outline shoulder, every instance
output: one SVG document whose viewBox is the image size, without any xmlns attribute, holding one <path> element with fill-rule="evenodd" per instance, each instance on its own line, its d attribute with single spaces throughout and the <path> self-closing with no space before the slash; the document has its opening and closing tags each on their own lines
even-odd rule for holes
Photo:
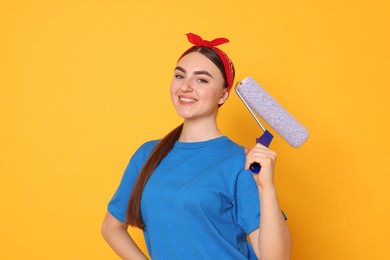
<svg viewBox="0 0 390 260">
<path fill-rule="evenodd" d="M 139 147 L 136 151 L 133 156 L 134 157 L 138 158 L 139 157 L 145 157 L 149 156 L 149 155 L 154 148 L 160 140 L 150 140 L 152 141 L 148 141 L 139 146 Z"/>
<path fill-rule="evenodd" d="M 139 146 L 138 148 L 131 156 L 125 171 L 125 175 L 129 175 L 128 174 L 132 175 L 131 172 L 136 172 L 137 174 L 146 161 L 154 147 L 160 141 L 158 140 L 151 140 L 153 141 L 148 141 Z"/>
<path fill-rule="evenodd" d="M 225 153 L 233 158 L 237 158 L 240 159 L 245 158 L 245 156 L 244 147 L 228 138 L 227 137 L 226 145 L 224 151 Z"/>
<path fill-rule="evenodd" d="M 160 140 L 150 140 L 152 141 L 148 141 L 144 143 L 138 148 L 136 152 L 150 152 Z"/>
<path fill-rule="evenodd" d="M 214 151 L 213 159 L 214 157 L 224 163 L 219 164 L 226 169 L 227 169 L 230 174 L 230 176 L 232 172 L 236 172 L 238 175 L 242 170 L 243 172 L 245 164 L 246 158 L 245 152 L 243 146 L 237 143 L 226 137 L 225 139 L 218 148 L 219 149 L 215 150 Z"/>
</svg>

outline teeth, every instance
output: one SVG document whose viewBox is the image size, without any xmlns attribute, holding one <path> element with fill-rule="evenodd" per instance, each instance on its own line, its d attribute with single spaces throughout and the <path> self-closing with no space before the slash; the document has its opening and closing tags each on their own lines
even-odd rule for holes
<svg viewBox="0 0 390 260">
<path fill-rule="evenodd" d="M 181 97 L 180 100 L 184 102 L 195 102 L 198 101 L 194 99 Z"/>
</svg>

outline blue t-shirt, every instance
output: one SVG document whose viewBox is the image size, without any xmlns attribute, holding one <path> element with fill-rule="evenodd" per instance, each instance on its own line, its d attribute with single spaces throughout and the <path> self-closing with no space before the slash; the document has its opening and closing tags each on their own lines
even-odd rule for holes
<svg viewBox="0 0 390 260">
<path fill-rule="evenodd" d="M 172 150 L 160 163 L 148 181 L 143 192 L 141 202 L 141 214 L 145 224 L 144 235 L 149 254 L 154 259 L 257 259 L 251 247 L 246 238 L 247 234 L 258 228 L 260 223 L 260 215 L 258 190 L 250 171 L 244 170 L 245 158 L 244 149 L 230 140 L 224 136 L 207 141 L 187 143 L 177 141 Z M 130 194 L 135 181 L 140 170 L 157 141 L 150 141 L 141 146 L 132 157 L 119 186 L 108 206 L 108 211 L 121 222 L 125 222 L 127 206 Z"/>
</svg>

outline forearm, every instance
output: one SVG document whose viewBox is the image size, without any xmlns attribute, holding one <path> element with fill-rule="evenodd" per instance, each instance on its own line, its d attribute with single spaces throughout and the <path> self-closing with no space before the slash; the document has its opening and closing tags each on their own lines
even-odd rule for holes
<svg viewBox="0 0 390 260">
<path fill-rule="evenodd" d="M 127 225 L 124 224 L 115 219 L 110 213 L 107 213 L 103 222 L 101 231 L 103 236 L 106 241 L 114 251 L 119 256 L 123 259 L 142 260 L 148 259 L 146 257 L 138 247 L 129 234 L 127 230 Z"/>
<path fill-rule="evenodd" d="M 261 260 L 277 259 L 279 260 L 290 259 L 291 253 L 291 240 L 289 230 L 286 222 L 280 208 L 275 187 L 268 187 L 259 191 L 259 195 L 261 203 L 260 207 L 261 211 L 261 220 L 259 232 L 258 246 Z"/>
</svg>

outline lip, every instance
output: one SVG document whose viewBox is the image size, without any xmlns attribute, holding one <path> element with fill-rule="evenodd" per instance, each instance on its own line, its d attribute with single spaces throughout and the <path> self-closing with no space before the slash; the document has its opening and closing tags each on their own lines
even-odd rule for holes
<svg viewBox="0 0 390 260">
<path fill-rule="evenodd" d="M 199 100 L 195 98 L 189 96 L 179 95 L 178 98 L 179 98 L 179 102 L 182 104 L 193 104 L 197 102 Z"/>
</svg>

